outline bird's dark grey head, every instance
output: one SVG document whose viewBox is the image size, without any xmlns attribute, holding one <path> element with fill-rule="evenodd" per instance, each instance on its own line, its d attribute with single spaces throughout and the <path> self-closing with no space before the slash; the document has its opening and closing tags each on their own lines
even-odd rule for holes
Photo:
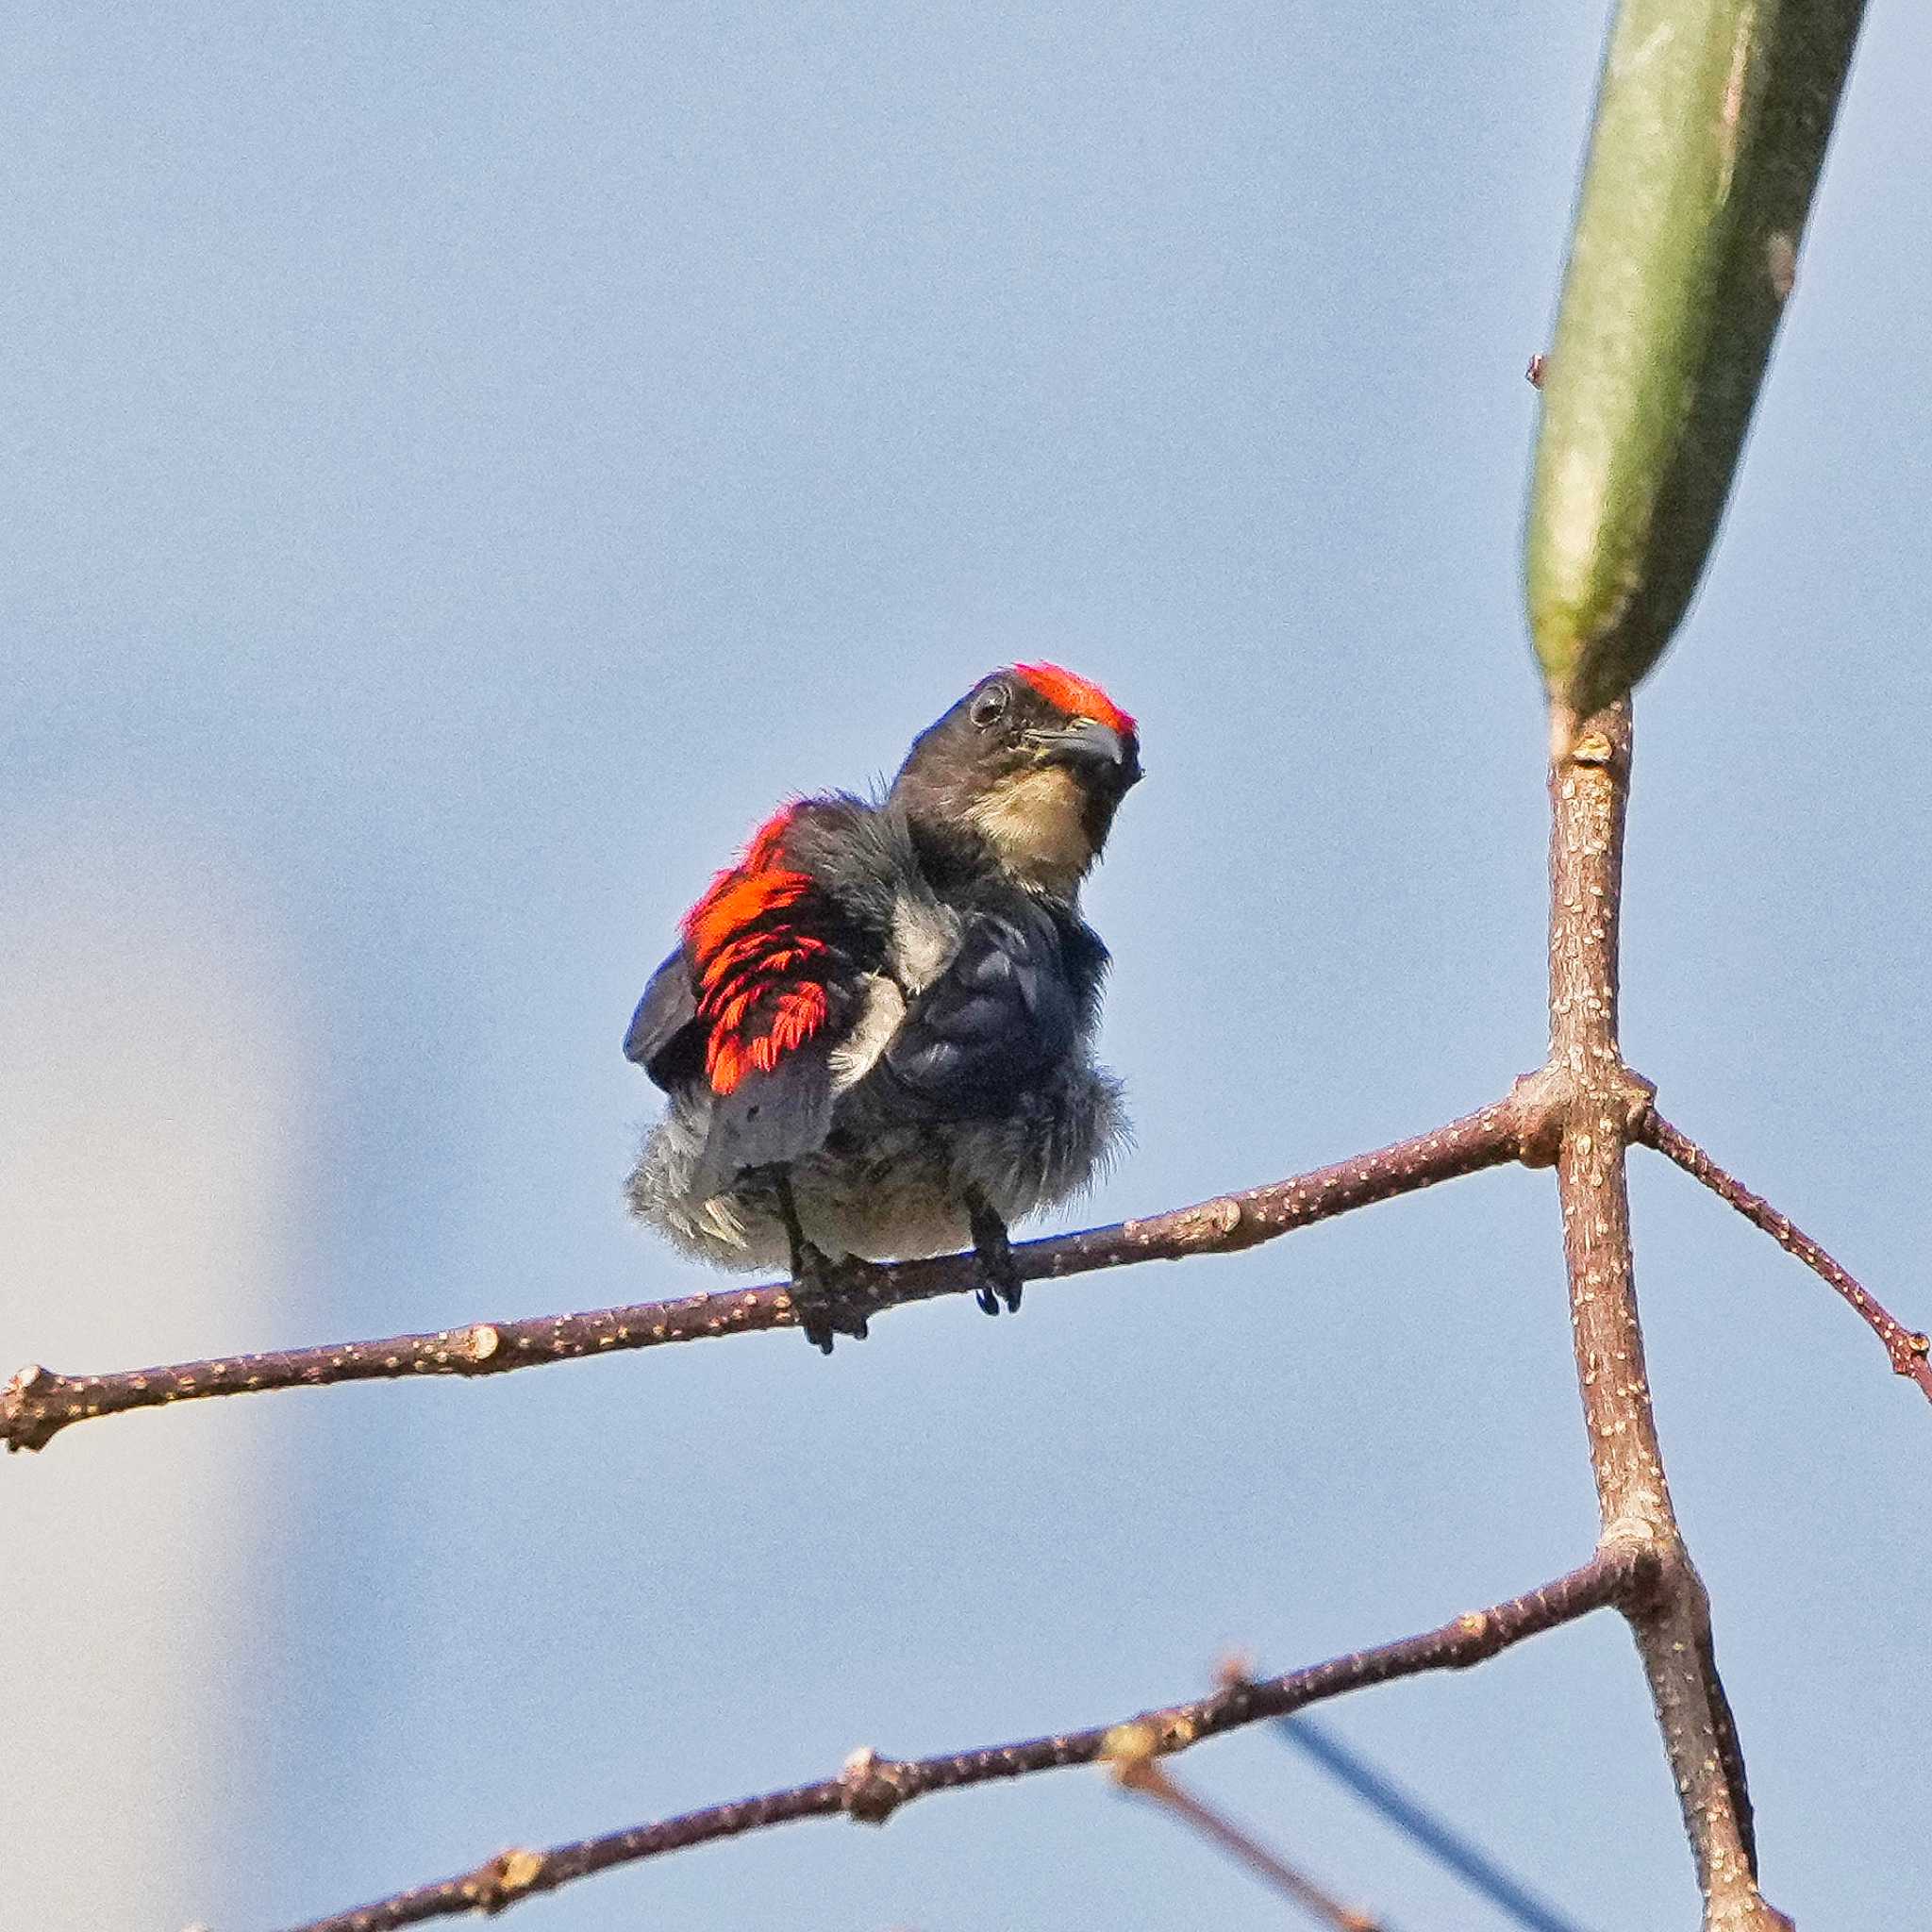
<svg viewBox="0 0 1932 1932">
<path fill-rule="evenodd" d="M 888 804 L 905 813 L 916 831 L 979 845 L 1001 870 L 1036 891 L 1070 900 L 1100 854 L 1121 799 L 1141 775 L 1136 723 L 1096 686 L 1053 664 L 1029 664 L 1004 669 L 985 678 L 916 739 L 891 788 Z"/>
</svg>

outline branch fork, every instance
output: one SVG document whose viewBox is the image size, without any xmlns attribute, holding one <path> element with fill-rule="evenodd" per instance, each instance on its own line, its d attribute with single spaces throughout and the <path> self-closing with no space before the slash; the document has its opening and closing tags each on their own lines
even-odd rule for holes
<svg viewBox="0 0 1932 1932">
<path fill-rule="evenodd" d="M 1578 1375 L 1602 1523 L 1601 1553 L 1647 1548 L 1657 1564 L 1655 1589 L 1643 1603 L 1624 1605 L 1645 1671 L 1705 1899 L 1705 1932 L 1788 1932 L 1788 1923 L 1757 1890 L 1752 1809 L 1735 1725 L 1715 1663 L 1707 1600 L 1674 1516 L 1650 1399 L 1634 1280 L 1624 1151 L 1653 1114 L 1650 1089 L 1624 1065 L 1618 1038 L 1619 921 L 1631 747 L 1630 709 L 1626 699 L 1585 721 L 1551 767 L 1550 1065 L 1565 1071 L 1573 1084 L 1557 1152 L 1557 1171 Z"/>
<path fill-rule="evenodd" d="M 1705 1896 L 1705 1932 L 1789 1932 L 1789 1923 L 1758 1894 L 1751 1807 L 1735 1725 L 1715 1666 L 1708 1602 L 1674 1515 L 1647 1387 L 1631 1259 L 1624 1154 L 1631 1144 L 1658 1150 L 1823 1276 L 1879 1336 L 1893 1368 L 1932 1398 L 1932 1341 L 1900 1323 L 1824 1251 L 1657 1113 L 1654 1086 L 1624 1062 L 1617 1038 L 1617 935 L 1631 741 L 1627 702 L 1557 730 L 1551 766 L 1550 1054 L 1500 1101 L 1432 1131 L 1303 1174 L 1139 1220 L 1020 1243 L 1011 1250 L 1017 1278 L 1036 1282 L 1147 1261 L 1240 1251 L 1351 1210 L 1513 1161 L 1557 1171 L 1579 1383 L 1602 1524 L 1592 1562 L 1525 1597 L 1466 1615 L 1441 1629 L 1259 1684 L 1232 1682 L 1208 1700 L 1140 1715 L 1120 1749 L 1164 1757 L 1223 1731 L 1374 1681 L 1481 1661 L 1524 1637 L 1609 1605 L 1628 1620 L 1645 1668 Z M 11 1450 L 38 1450 L 72 1423 L 108 1414 L 228 1394 L 425 1375 L 482 1376 L 589 1356 L 797 1325 L 788 1282 L 715 1294 L 100 1375 L 68 1376 L 30 1364 L 0 1392 L 0 1437 Z M 806 1817 L 843 1814 L 874 1825 L 927 1791 L 1095 1760 L 1124 1734 L 1106 1727 L 932 1759 L 895 1760 L 859 1750 L 836 1778 L 542 1851 L 509 1849 L 468 1874 L 303 1929 L 307 1932 L 374 1932 L 473 1909 L 487 1913 L 606 1867 Z M 978 1287 L 976 1257 L 967 1254 L 874 1267 L 868 1275 L 862 1315 Z"/>
</svg>

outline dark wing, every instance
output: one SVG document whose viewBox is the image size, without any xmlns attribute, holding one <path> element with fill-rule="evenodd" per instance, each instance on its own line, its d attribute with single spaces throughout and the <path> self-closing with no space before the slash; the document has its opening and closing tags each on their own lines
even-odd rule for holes
<svg viewBox="0 0 1932 1932">
<path fill-rule="evenodd" d="M 937 1114 L 970 1116 L 1005 1111 L 1043 1071 L 1074 1050 L 1089 1013 L 1106 952 L 1091 941 L 1098 961 L 1091 961 L 1047 911 L 1030 903 L 969 913 L 960 947 L 946 971 L 919 995 L 885 1049 L 883 1059 L 896 1082 Z"/>
<path fill-rule="evenodd" d="M 624 1044 L 625 1058 L 644 1068 L 653 1081 L 667 1091 L 702 1073 L 705 1057 L 704 1030 L 698 1024 L 697 997 L 688 956 L 682 945 L 661 963 L 650 979 L 632 1018 Z"/>
</svg>

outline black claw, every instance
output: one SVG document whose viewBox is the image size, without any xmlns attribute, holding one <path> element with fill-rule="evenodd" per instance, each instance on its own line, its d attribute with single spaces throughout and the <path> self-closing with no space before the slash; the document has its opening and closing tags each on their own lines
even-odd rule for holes
<svg viewBox="0 0 1932 1932">
<path fill-rule="evenodd" d="M 824 1279 L 824 1257 L 814 1249 L 806 1247 L 794 1257 L 790 1293 L 797 1322 L 807 1341 L 827 1357 L 834 1349 L 834 1305 Z"/>
<path fill-rule="evenodd" d="M 800 1326 L 807 1340 L 824 1355 L 830 1356 L 834 1348 L 834 1331 L 829 1315 L 829 1303 L 811 1294 L 802 1277 L 794 1274 L 791 1288 L 791 1295 Z"/>
<path fill-rule="evenodd" d="M 1024 1285 L 1012 1256 L 1008 1229 L 1002 1217 L 984 1198 L 974 1194 L 968 1198 L 969 1220 L 981 1278 L 974 1296 L 980 1308 L 989 1315 L 998 1315 L 1002 1301 L 1009 1313 L 1019 1311 Z"/>
<path fill-rule="evenodd" d="M 868 1335 L 869 1298 L 867 1285 L 871 1271 L 868 1264 L 851 1257 L 836 1262 L 804 1237 L 789 1175 L 783 1165 L 771 1169 L 790 1248 L 791 1267 L 791 1297 L 799 1325 L 808 1341 L 827 1357 L 833 1352 L 835 1333 L 842 1333 L 860 1341 Z"/>
<path fill-rule="evenodd" d="M 832 1354 L 837 1333 L 860 1341 L 867 1339 L 870 1308 L 867 1285 L 871 1273 L 870 1265 L 852 1257 L 834 1261 L 808 1241 L 800 1241 L 794 1255 L 791 1294 L 799 1325 L 808 1340 L 824 1355 Z"/>
</svg>

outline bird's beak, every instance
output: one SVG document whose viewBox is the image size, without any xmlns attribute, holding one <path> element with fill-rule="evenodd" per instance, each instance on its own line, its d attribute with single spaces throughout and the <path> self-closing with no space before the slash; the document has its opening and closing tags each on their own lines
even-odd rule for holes
<svg viewBox="0 0 1932 1932">
<path fill-rule="evenodd" d="M 1061 728 L 1037 733 L 1035 741 L 1053 755 L 1073 762 L 1096 764 L 1112 770 L 1131 783 L 1140 776 L 1138 764 L 1121 735 L 1114 728 L 1095 719 L 1078 717 Z"/>
</svg>

